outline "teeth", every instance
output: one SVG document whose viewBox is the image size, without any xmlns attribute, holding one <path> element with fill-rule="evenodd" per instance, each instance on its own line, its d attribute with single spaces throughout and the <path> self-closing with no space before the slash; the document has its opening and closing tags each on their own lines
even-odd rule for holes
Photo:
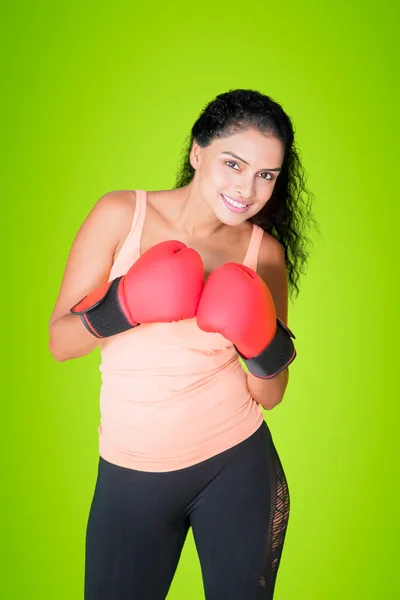
<svg viewBox="0 0 400 600">
<path fill-rule="evenodd" d="M 224 195 L 223 195 L 226 201 L 234 206 L 239 208 L 243 208 L 247 206 L 247 204 L 241 204 L 235 201 Z"/>
</svg>

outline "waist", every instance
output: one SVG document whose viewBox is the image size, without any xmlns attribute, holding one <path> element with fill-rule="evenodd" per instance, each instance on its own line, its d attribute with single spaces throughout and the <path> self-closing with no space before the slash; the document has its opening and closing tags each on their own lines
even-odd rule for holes
<svg viewBox="0 0 400 600">
<path fill-rule="evenodd" d="M 152 376 L 145 372 L 134 375 L 109 369 L 102 365 L 102 383 L 100 399 L 101 423 L 99 428 L 100 440 L 100 453 L 106 460 L 124 466 L 141 470 L 156 471 L 170 470 L 192 465 L 230 447 L 253 432 L 263 420 L 261 408 L 252 398 L 247 385 L 247 377 L 239 362 L 234 359 L 226 368 L 201 374 L 190 374 L 175 376 L 171 372 L 168 378 L 165 373 L 153 372 Z"/>
</svg>

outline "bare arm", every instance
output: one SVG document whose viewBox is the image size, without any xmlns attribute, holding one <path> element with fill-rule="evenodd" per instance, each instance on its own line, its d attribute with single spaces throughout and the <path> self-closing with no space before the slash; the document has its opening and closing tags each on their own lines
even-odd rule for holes
<svg viewBox="0 0 400 600">
<path fill-rule="evenodd" d="M 121 232 L 127 231 L 127 226 L 132 220 L 134 208 L 134 199 L 131 192 L 115 191 L 104 195 L 96 204 L 82 225 L 77 234 L 71 248 L 57 300 L 50 319 L 49 328 L 49 350 L 53 357 L 60 362 L 89 354 L 99 343 L 99 339 L 90 334 L 83 324 L 79 316 L 70 314 L 70 308 L 85 296 L 107 281 L 113 262 L 114 254 L 121 240 Z"/>
<path fill-rule="evenodd" d="M 288 383 L 289 375 L 289 369 L 286 368 L 273 378 L 268 380 L 266 380 L 256 377 L 250 373 L 247 373 L 248 386 L 252 396 L 264 409 L 269 410 L 273 409 L 278 404 L 282 401 Z"/>
<path fill-rule="evenodd" d="M 270 291 L 274 301 L 277 317 L 287 325 L 288 313 L 288 289 L 287 272 L 284 253 L 282 246 L 278 241 L 269 239 L 264 235 L 260 249 L 258 273 L 268 287 Z M 287 367 L 276 376 L 270 379 L 261 379 L 247 372 L 247 379 L 250 392 L 255 400 L 267 410 L 271 410 L 282 401 L 288 383 L 289 375 L 289 370 Z"/>
</svg>

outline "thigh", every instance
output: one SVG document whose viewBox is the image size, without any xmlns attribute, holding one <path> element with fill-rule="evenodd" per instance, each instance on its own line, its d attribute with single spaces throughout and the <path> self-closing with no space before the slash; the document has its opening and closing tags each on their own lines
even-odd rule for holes
<svg viewBox="0 0 400 600">
<path fill-rule="evenodd" d="M 88 519 L 86 538 L 85 577 L 85 600 L 164 600 L 166 596 L 176 569 L 189 526 L 188 520 L 183 513 L 176 512 L 167 477 L 157 477 L 161 474 L 136 471 L 117 466 L 100 459 L 97 481 Z"/>
<path fill-rule="evenodd" d="M 239 445 L 236 452 L 230 456 L 221 471 L 200 494 L 191 514 L 191 524 L 201 566 L 205 593 L 208 600 L 268 600 L 272 598 L 289 516 L 289 494 L 286 478 L 267 426 L 264 422 L 260 429 L 249 439 Z"/>
</svg>

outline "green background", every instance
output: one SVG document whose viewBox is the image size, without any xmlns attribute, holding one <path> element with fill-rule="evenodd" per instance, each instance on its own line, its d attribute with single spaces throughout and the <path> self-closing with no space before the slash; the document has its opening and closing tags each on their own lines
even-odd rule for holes
<svg viewBox="0 0 400 600">
<path fill-rule="evenodd" d="M 3 333 L 1 511 L 2 522 L 1 597 L 5 599 L 75 600 L 83 598 L 84 534 L 97 470 L 100 373 L 98 352 L 59 364 L 48 354 L 48 321 L 56 299 L 69 249 L 77 230 L 97 199 L 112 189 L 164 189 L 172 187 L 184 139 L 203 106 L 218 93 L 237 87 L 258 89 L 279 101 L 295 122 L 297 141 L 315 198 L 314 211 L 323 235 L 316 242 L 298 300 L 289 305 L 289 323 L 296 335 L 297 355 L 283 403 L 265 414 L 290 484 L 291 516 L 275 593 L 276 600 L 393 600 L 400 597 L 398 569 L 398 397 L 394 358 L 399 343 L 395 301 L 398 203 L 398 98 L 395 79 L 399 63 L 395 3 L 333 2 L 264 2 L 130 3 L 117 0 L 109 4 L 85 3 L 16 2 L 3 11 L 2 148 Z M 190 532 L 167 600 L 199 600 L 204 598 L 199 563 Z"/>
</svg>

